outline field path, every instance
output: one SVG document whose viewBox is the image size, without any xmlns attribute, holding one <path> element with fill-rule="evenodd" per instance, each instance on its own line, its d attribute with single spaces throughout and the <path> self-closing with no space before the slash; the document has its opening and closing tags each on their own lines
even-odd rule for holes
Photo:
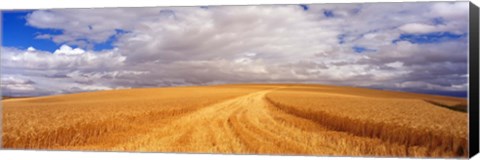
<svg viewBox="0 0 480 160">
<path fill-rule="evenodd" d="M 298 128 L 277 122 L 268 109 L 268 104 L 265 100 L 265 95 L 272 90 L 264 90 L 212 105 L 193 113 L 178 119 L 166 125 L 139 136 L 134 140 L 124 144 L 120 144 L 112 150 L 151 151 L 180 152 L 215 153 L 271 153 L 296 154 L 301 153 L 305 154 L 310 153 L 308 143 L 303 139 L 298 139 Z M 328 147 L 322 149 L 330 153 L 334 152 Z M 291 136 L 284 136 L 288 134 Z"/>
</svg>

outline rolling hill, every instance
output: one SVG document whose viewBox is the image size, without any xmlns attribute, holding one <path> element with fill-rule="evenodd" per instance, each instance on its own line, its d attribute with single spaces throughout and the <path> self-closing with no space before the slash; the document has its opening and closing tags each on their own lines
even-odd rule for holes
<svg viewBox="0 0 480 160">
<path fill-rule="evenodd" d="M 427 157 L 466 157 L 468 153 L 467 141 L 468 133 L 467 125 L 466 100 L 462 98 L 338 86 L 287 84 L 233 84 L 228 85 L 158 88 L 131 89 L 80 93 L 39 97 L 19 98 L 2 100 L 3 110 L 3 122 L 2 147 L 12 149 L 40 149 L 63 150 L 164 152 L 213 153 L 253 154 L 310 155 L 360 156 L 404 156 Z"/>
</svg>

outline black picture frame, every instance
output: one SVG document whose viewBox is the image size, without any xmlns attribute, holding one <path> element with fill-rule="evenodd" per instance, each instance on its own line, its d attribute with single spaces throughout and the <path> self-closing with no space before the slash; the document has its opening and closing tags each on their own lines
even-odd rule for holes
<svg viewBox="0 0 480 160">
<path fill-rule="evenodd" d="M 470 1 L 469 10 L 469 91 L 468 95 L 469 101 L 469 150 L 469 157 L 471 158 L 479 152 L 479 90 L 479 8 L 474 4 Z"/>
</svg>

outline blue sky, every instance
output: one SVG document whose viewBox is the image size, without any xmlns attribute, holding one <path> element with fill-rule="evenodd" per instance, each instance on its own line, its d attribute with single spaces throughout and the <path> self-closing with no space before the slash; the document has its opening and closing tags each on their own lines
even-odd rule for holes
<svg viewBox="0 0 480 160">
<path fill-rule="evenodd" d="M 44 29 L 28 25 L 26 19 L 27 15 L 34 11 L 2 11 L 2 34 L 3 32 L 2 41 L 2 46 L 7 47 L 13 47 L 21 49 L 26 49 L 29 47 L 33 47 L 39 50 L 53 52 L 60 47 L 63 43 L 54 43 L 51 39 L 47 39 L 35 38 L 39 35 L 45 34 L 52 35 L 61 35 L 63 31 L 58 29 Z M 94 46 L 91 49 L 98 51 L 103 50 L 110 49 L 114 48 L 112 44 L 115 40 L 115 36 L 111 36 L 106 42 L 102 43 L 93 43 Z M 118 30 L 117 33 L 125 33 L 124 31 Z M 69 45 L 73 47 L 79 47 L 76 45 Z"/>
<path fill-rule="evenodd" d="M 467 37 L 467 33 L 457 34 L 449 32 L 430 32 L 432 33 L 420 34 L 401 34 L 400 37 L 392 41 L 392 43 L 396 43 L 400 41 L 408 41 L 412 43 L 441 43 L 441 42 L 454 40 L 463 39 Z"/>
<path fill-rule="evenodd" d="M 13 47 L 21 49 L 25 49 L 31 46 L 39 50 L 49 51 L 52 52 L 59 48 L 62 44 L 56 43 L 49 39 L 41 39 L 35 37 L 41 34 L 58 35 L 62 33 L 62 30 L 52 29 L 42 29 L 29 26 L 26 21 L 26 16 L 33 11 L 5 11 L 1 13 L 3 17 L 2 40 L 2 46 L 9 47 Z M 436 43 L 464 38 L 467 36 L 466 33 L 458 34 L 447 32 L 431 32 L 433 33 L 419 34 L 402 34 L 396 39 L 391 42 L 396 43 L 400 41 L 408 41 L 412 43 Z M 115 41 L 115 36 L 111 36 L 105 43 L 94 43 L 94 47 L 92 49 L 97 51 L 101 50 L 112 49 Z M 351 48 L 357 53 L 374 52 L 375 50 L 356 45 Z M 334 17 L 334 12 L 331 10 L 326 10 L 322 13 L 327 17 Z M 435 18 L 431 20 L 437 25 L 440 24 L 444 24 L 444 20 L 441 18 Z M 345 41 L 345 34 L 338 35 L 339 44 L 343 44 Z M 308 10 L 308 5 L 300 5 L 304 10 Z M 124 33 L 126 32 L 118 29 L 117 33 Z M 70 45 L 73 47 L 79 47 L 75 45 Z"/>
<path fill-rule="evenodd" d="M 46 95 L 121 88 L 152 87 L 184 85 L 201 85 L 229 83 L 313 83 L 355 86 L 465 97 L 467 88 L 467 55 L 468 3 L 459 2 L 451 3 L 432 2 L 428 3 L 406 3 L 399 5 L 388 3 L 362 4 L 313 4 L 250 7 L 245 6 L 127 8 L 8 11 L 2 12 L 2 89 L 13 96 Z"/>
<path fill-rule="evenodd" d="M 299 5 L 303 10 L 307 11 L 309 9 L 308 5 L 302 4 L 300 5 Z"/>
<path fill-rule="evenodd" d="M 367 48 L 360 46 L 353 46 L 352 49 L 357 53 L 371 52 L 375 52 L 377 50 Z"/>
<path fill-rule="evenodd" d="M 51 51 L 55 51 L 59 46 L 59 45 L 50 40 L 42 39 L 35 39 L 35 37 L 41 33 L 57 34 L 61 32 L 61 31 L 49 29 L 41 29 L 29 26 L 28 27 L 25 17 L 32 11 L 2 11 L 2 35 L 3 33 L 2 40 L 2 46 L 9 47 L 13 47 L 23 49 L 33 46 L 41 50 Z"/>
</svg>

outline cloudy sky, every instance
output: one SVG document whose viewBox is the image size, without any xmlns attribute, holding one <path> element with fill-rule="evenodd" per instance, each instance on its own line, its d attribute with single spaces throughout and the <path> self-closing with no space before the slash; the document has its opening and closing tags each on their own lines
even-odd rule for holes
<svg viewBox="0 0 480 160">
<path fill-rule="evenodd" d="M 347 4 L 230 6 L 131 8 L 64 9 L 21 11 L 2 11 L 1 90 L 5 96 L 35 96 L 111 89 L 189 85 L 205 85 L 231 83 L 311 83 L 356 86 L 392 90 L 459 96 L 466 96 L 467 87 L 468 2 L 441 3 L 431 2 L 427 3 L 381 3 Z"/>
</svg>

